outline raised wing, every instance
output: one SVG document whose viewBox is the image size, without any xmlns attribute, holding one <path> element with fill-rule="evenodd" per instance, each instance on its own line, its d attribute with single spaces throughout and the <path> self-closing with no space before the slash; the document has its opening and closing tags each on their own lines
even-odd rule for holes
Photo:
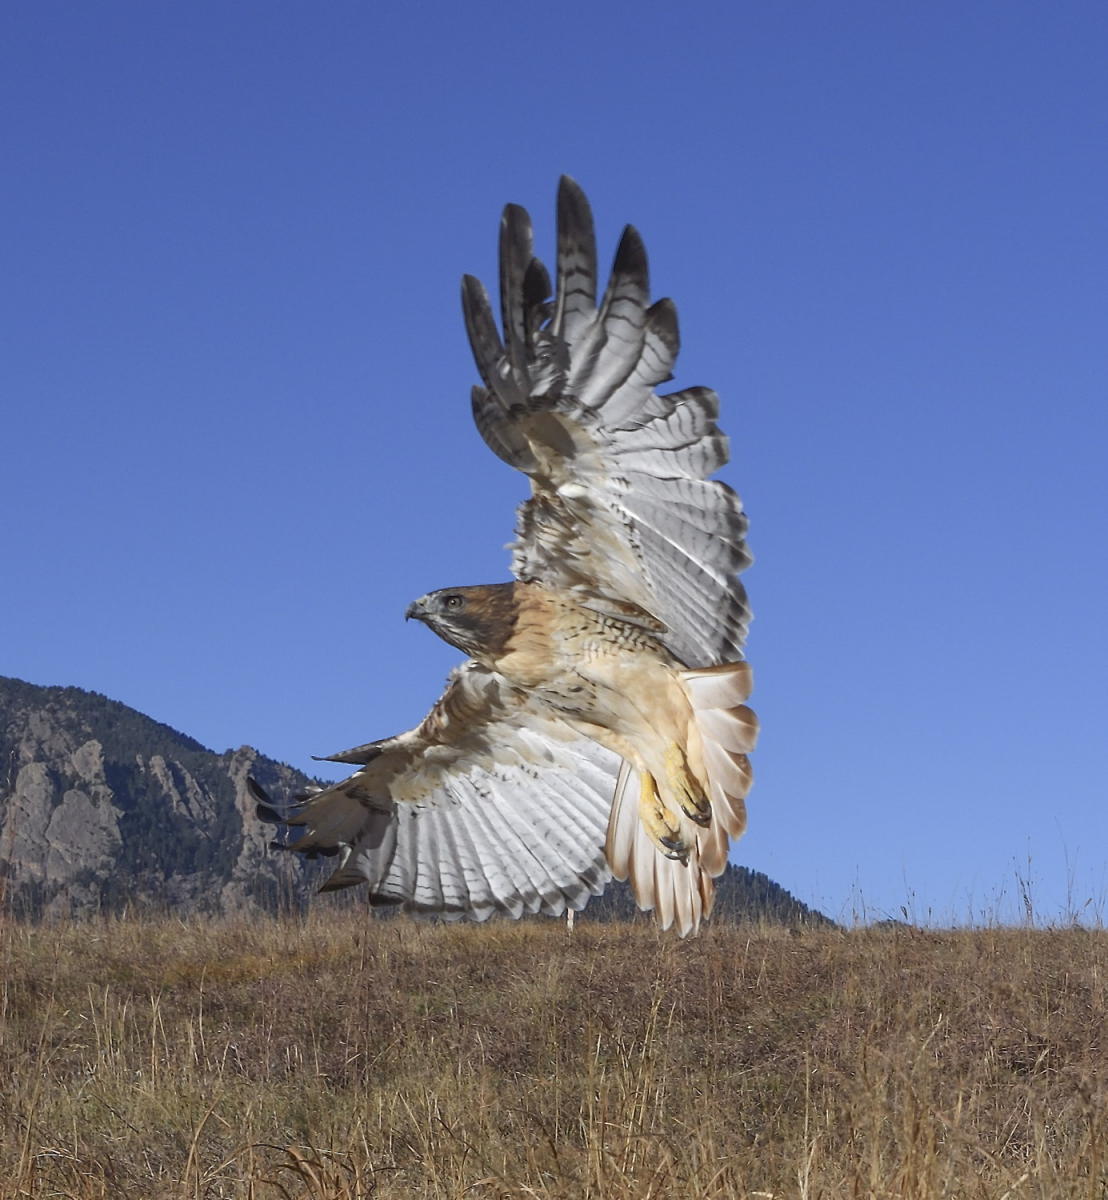
<svg viewBox="0 0 1108 1200">
<path fill-rule="evenodd" d="M 495 674 L 470 661 L 456 670 L 432 711 L 416 729 L 332 756 L 329 760 L 363 764 L 351 777 L 302 797 L 293 810 L 278 812 L 260 786 L 251 780 L 261 818 L 289 826 L 300 835 L 293 841 L 273 845 L 311 857 L 340 855 L 337 868 L 320 890 L 330 891 L 368 882 L 371 902 L 447 917 L 483 920 L 498 911 L 517 918 L 525 913 L 561 914 L 567 907 L 580 910 L 611 879 L 602 848 L 620 759 L 527 702 Z"/>
<path fill-rule="evenodd" d="M 749 617 L 745 591 L 736 576 L 751 560 L 745 546 L 746 519 L 738 496 L 724 483 L 707 478 L 728 460 L 727 440 L 716 425 L 718 397 L 703 387 L 658 395 L 653 388 L 670 378 L 679 347 L 676 311 L 669 299 L 650 304 L 646 255 L 639 234 L 629 226 L 623 233 L 605 293 L 598 304 L 595 239 L 590 208 L 578 184 L 564 176 L 559 187 L 557 277 L 553 300 L 547 271 L 533 254 L 532 227 L 526 210 L 509 204 L 501 223 L 500 278 L 503 337 L 498 331 L 484 286 L 470 275 L 463 280 L 463 306 L 471 345 L 484 385 L 473 390 L 473 415 L 484 440 L 502 458 L 531 477 L 532 496 L 519 510 L 512 568 L 518 579 L 585 591 L 600 599 L 637 606 L 666 625 L 665 644 L 688 667 L 739 659 Z"/>
</svg>

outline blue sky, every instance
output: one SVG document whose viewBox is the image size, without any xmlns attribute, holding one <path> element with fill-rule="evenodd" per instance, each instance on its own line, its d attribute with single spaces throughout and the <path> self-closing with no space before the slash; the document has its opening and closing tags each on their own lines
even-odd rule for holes
<svg viewBox="0 0 1108 1200">
<path fill-rule="evenodd" d="M 457 653 L 401 617 L 409 600 L 433 587 L 505 579 L 513 510 L 527 484 L 485 450 L 468 417 L 471 364 L 457 301 L 463 271 L 493 280 L 499 208 L 509 199 L 529 207 L 548 257 L 557 175 L 571 172 L 592 198 L 604 256 L 629 220 L 644 234 L 656 293 L 676 299 L 684 338 L 676 383 L 718 389 L 734 461 L 722 474 L 745 496 L 757 562 L 747 576 L 756 615 L 749 647 L 763 727 L 749 832 L 734 856 L 836 916 L 910 913 L 942 921 L 1016 914 L 1021 875 L 1044 918 L 1108 900 L 1107 634 L 1108 8 L 1099 3 L 569 4 L 41 3 L 1 13 L 0 378 L 4 446 L 0 674 L 100 690 L 221 749 L 248 743 L 292 764 L 412 725 L 433 701 Z"/>
</svg>

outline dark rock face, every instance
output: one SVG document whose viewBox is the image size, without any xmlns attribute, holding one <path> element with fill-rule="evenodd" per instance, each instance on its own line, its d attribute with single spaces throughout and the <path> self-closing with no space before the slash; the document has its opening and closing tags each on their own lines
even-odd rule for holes
<svg viewBox="0 0 1108 1200">
<path fill-rule="evenodd" d="M 145 905 L 185 911 L 224 912 L 275 907 L 282 902 L 298 902 L 307 889 L 302 867 L 290 857 L 269 852 L 270 829 L 256 820 L 245 778 L 251 774 L 280 797 L 301 790 L 309 781 L 304 775 L 247 747 L 219 754 L 120 703 L 77 688 L 42 687 L 0 677 L 0 884 L 9 910 L 18 914 L 56 916 Z"/>
</svg>

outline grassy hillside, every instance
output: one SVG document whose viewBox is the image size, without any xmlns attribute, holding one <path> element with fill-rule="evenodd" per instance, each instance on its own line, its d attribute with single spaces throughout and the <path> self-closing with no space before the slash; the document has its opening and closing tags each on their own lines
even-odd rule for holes
<svg viewBox="0 0 1108 1200">
<path fill-rule="evenodd" d="M 1108 1187 L 1108 1093 L 1105 1088 L 1107 942 L 1101 932 L 1002 930 L 941 933 L 728 927 L 683 944 L 641 926 L 583 924 L 569 937 L 560 923 L 474 927 L 426 926 L 400 920 L 370 924 L 351 911 L 297 921 L 114 921 L 0 928 L 0 1196 L 138 1198 L 599 1197 L 1102 1197 Z"/>
</svg>

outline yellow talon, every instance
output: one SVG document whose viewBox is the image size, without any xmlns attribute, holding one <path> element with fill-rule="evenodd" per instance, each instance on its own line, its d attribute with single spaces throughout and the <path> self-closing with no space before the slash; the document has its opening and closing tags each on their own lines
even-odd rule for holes
<svg viewBox="0 0 1108 1200">
<path fill-rule="evenodd" d="M 671 742 L 664 754 L 664 762 L 669 782 L 682 810 L 688 818 L 702 826 L 710 825 L 712 814 L 711 803 L 697 780 L 690 771 L 686 757 L 680 746 Z"/>
<path fill-rule="evenodd" d="M 658 792 L 655 779 L 649 772 L 642 772 L 640 779 L 640 818 L 648 834 L 666 857 L 686 862 L 690 850 L 682 839 L 677 821 L 665 806 Z"/>
</svg>

